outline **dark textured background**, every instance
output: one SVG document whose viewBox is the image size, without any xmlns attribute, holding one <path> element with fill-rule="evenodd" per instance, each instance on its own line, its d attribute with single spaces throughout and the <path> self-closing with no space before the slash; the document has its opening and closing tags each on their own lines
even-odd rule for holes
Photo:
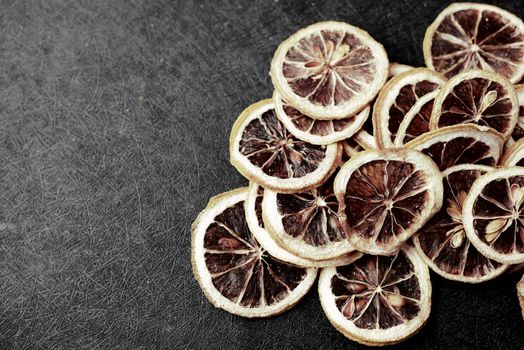
<svg viewBox="0 0 524 350">
<path fill-rule="evenodd" d="M 391 60 L 413 65 L 423 65 L 421 46 L 424 30 L 444 5 L 445 1 L 259 1 L 223 2 L 201 1 L 32 1 L 0 0 L 0 349 L 354 349 L 359 347 L 334 330 L 323 315 L 314 290 L 296 307 L 282 316 L 267 320 L 246 320 L 215 309 L 205 300 L 192 275 L 190 264 L 190 224 L 211 196 L 248 183 L 228 164 L 228 134 L 235 117 L 248 105 L 272 94 L 268 73 L 271 56 L 278 43 L 299 28 L 319 20 L 332 19 L 347 21 L 366 29 L 387 48 Z M 480 286 L 467 286 L 434 277 L 434 308 L 426 328 L 399 348 L 524 349 L 524 323 L 520 317 L 514 287 L 518 276 L 505 277 Z M 524 17 L 524 4 L 519 1 L 499 1 L 502 6 Z"/>
</svg>

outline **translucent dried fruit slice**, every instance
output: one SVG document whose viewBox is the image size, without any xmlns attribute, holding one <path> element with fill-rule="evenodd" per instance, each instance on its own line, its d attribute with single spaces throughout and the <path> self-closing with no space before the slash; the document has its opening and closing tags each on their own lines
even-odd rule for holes
<svg viewBox="0 0 524 350">
<path fill-rule="evenodd" d="M 347 337 L 362 344 L 373 346 L 385 345 L 398 343 L 415 334 L 426 322 L 429 316 L 431 307 L 431 294 L 432 288 L 428 268 L 412 247 L 407 247 L 397 252 L 394 256 L 381 256 L 365 255 L 350 265 L 323 269 L 319 278 L 319 295 L 322 307 L 331 324 Z"/>
<path fill-rule="evenodd" d="M 464 164 L 477 164 L 493 166 L 497 164 L 501 154 L 504 142 L 499 133 L 489 128 L 465 124 L 446 127 L 426 133 L 405 144 L 405 147 L 415 149 L 429 156 L 439 167 L 441 171 L 455 165 Z"/>
<path fill-rule="evenodd" d="M 524 138 L 524 85 L 515 85 L 515 92 L 516 92 L 519 105 L 519 109 L 517 123 L 511 135 L 511 137 L 508 141 L 509 145 L 512 143 Z"/>
<path fill-rule="evenodd" d="M 339 144 L 321 145 L 314 145 L 298 139 L 288 132 L 282 123 L 277 119 L 272 100 L 267 99 L 254 104 L 244 110 L 234 124 L 230 138 L 230 157 L 232 165 L 244 176 L 251 181 L 258 183 L 265 187 L 286 193 L 299 191 L 317 186 L 328 178 L 337 167 L 342 155 L 342 148 Z"/>
<path fill-rule="evenodd" d="M 425 62 L 428 67 L 451 77 L 463 71 L 476 68 L 496 72 L 515 83 L 521 79 L 524 73 L 524 24 L 521 19 L 507 11 L 491 5 L 467 3 L 455 3 L 443 10 L 432 24 L 427 29 L 423 44 Z"/>
<path fill-rule="evenodd" d="M 297 266 L 306 267 L 324 267 L 341 266 L 349 264 L 362 256 L 362 253 L 356 251 L 333 259 L 317 261 L 301 257 L 288 251 L 281 247 L 267 231 L 264 226 L 262 215 L 262 202 L 264 193 L 264 189 L 255 183 L 251 182 L 249 188 L 247 197 L 245 204 L 246 217 L 249 228 L 255 239 L 259 242 L 260 246 L 268 252 L 272 256 L 278 259 L 292 264 Z"/>
<path fill-rule="evenodd" d="M 429 123 L 435 97 L 438 93 L 438 89 L 422 96 L 409 111 L 404 118 L 401 123 L 396 134 L 394 142 L 395 147 L 402 147 L 403 145 L 421 135 L 430 131 Z"/>
<path fill-rule="evenodd" d="M 515 264 L 524 263 L 524 168 L 516 167 L 509 167 L 495 170 L 479 177 L 473 184 L 469 193 L 464 202 L 463 211 L 463 225 L 468 238 L 477 249 L 484 255 L 489 258 L 504 264 Z"/>
<path fill-rule="evenodd" d="M 494 168 L 481 165 L 464 164 L 450 168 L 443 173 L 444 181 L 444 196 L 445 200 L 442 209 L 414 236 L 413 241 L 420 255 L 433 271 L 447 279 L 470 283 L 478 283 L 493 279 L 503 273 L 508 266 L 489 259 L 484 256 L 474 247 L 466 236 L 462 223 L 462 205 L 474 181 L 479 177 Z"/>
<path fill-rule="evenodd" d="M 338 213 L 338 202 L 333 191 L 333 185 L 334 175 L 327 182 L 317 188 L 303 192 L 292 194 L 284 194 L 265 190 L 262 204 L 264 224 L 268 231 L 283 248 L 301 257 L 317 261 L 337 258 L 350 253 L 355 250 L 346 239 Z"/>
<path fill-rule="evenodd" d="M 377 140 L 377 144 L 381 149 L 394 147 L 394 140 L 399 127 L 405 116 L 421 97 L 439 88 L 446 80 L 446 78 L 435 72 L 425 68 L 419 68 L 407 71 L 389 80 L 380 93 L 373 107 L 373 118 L 374 134 Z"/>
<path fill-rule="evenodd" d="M 517 294 L 519 301 L 520 306 L 522 311 L 522 316 L 524 320 L 524 274 L 522 278 L 517 285 Z"/>
<path fill-rule="evenodd" d="M 314 283 L 318 269 L 298 267 L 272 257 L 261 247 L 249 229 L 245 217 L 244 204 L 248 189 L 241 188 L 213 197 L 206 208 L 200 214 L 192 226 L 192 263 L 195 276 L 208 300 L 215 306 L 237 315 L 247 317 L 266 317 L 279 314 L 292 307 L 304 296 Z"/>
<path fill-rule="evenodd" d="M 500 165 L 507 166 L 524 166 L 524 138 L 523 138 L 515 142 L 508 148 L 506 150 L 503 156 L 500 161 Z"/>
<path fill-rule="evenodd" d="M 415 69 L 415 67 L 403 64 L 392 62 L 391 61 L 389 65 L 388 78 L 391 78 L 398 75 L 410 70 Z"/>
<path fill-rule="evenodd" d="M 275 88 L 284 100 L 308 116 L 319 119 L 345 118 L 363 109 L 375 96 L 385 83 L 388 73 L 388 62 L 387 55 L 382 45 L 377 42 L 366 32 L 349 24 L 340 22 L 320 22 L 300 30 L 281 43 L 275 52 L 271 65 L 271 76 Z"/>
<path fill-rule="evenodd" d="M 370 107 L 364 108 L 361 112 L 343 119 L 325 120 L 314 119 L 304 114 L 297 109 L 282 100 L 279 94 L 275 91 L 273 97 L 276 114 L 278 118 L 292 135 L 301 140 L 318 145 L 327 145 L 347 138 L 352 136 L 361 129 L 369 115 Z"/>
<path fill-rule="evenodd" d="M 435 100 L 430 121 L 430 126 L 432 130 L 447 126 L 461 124 L 473 124 L 490 127 L 502 134 L 505 140 L 510 136 L 517 122 L 519 106 L 515 91 L 512 84 L 501 76 L 490 72 L 475 70 L 471 70 L 462 73 L 450 79 L 441 89 Z"/>
<path fill-rule="evenodd" d="M 339 204 L 339 212 L 348 241 L 358 250 L 370 254 L 389 255 L 397 251 L 406 240 L 425 224 L 430 217 L 439 210 L 442 204 L 442 176 L 434 162 L 428 157 L 417 151 L 406 149 L 397 150 L 365 151 L 347 161 L 336 176 L 334 188 Z"/>
</svg>

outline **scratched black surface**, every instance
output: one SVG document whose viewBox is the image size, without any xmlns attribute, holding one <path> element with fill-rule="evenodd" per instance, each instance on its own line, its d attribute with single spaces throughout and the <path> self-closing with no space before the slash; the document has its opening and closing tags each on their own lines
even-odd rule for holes
<svg viewBox="0 0 524 350">
<path fill-rule="evenodd" d="M 30 1 L 0 0 L 0 349 L 355 349 L 360 347 L 333 330 L 321 310 L 314 290 L 292 311 L 270 320 L 244 320 L 213 308 L 204 298 L 192 276 L 190 264 L 190 224 L 212 195 L 247 184 L 228 163 L 228 133 L 235 118 L 247 105 L 272 94 L 268 72 L 271 55 L 277 44 L 295 30 L 318 20 L 333 19 L 344 20 L 365 28 L 388 49 L 391 60 L 413 65 L 423 65 L 421 46 L 424 30 L 446 2 L 438 1 L 242 1 L 238 2 L 186 1 Z M 419 334 L 398 348 L 426 349 L 449 348 L 480 349 L 524 349 L 524 324 L 520 318 L 514 288 L 518 276 L 508 276 L 480 286 L 466 286 L 434 277 L 433 311 L 428 324 Z M 498 3 L 524 17 L 524 4 L 514 1 Z"/>
</svg>

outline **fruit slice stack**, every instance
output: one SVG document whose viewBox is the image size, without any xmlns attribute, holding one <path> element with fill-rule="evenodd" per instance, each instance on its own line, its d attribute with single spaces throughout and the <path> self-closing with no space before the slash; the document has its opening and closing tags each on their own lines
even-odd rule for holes
<svg viewBox="0 0 524 350">
<path fill-rule="evenodd" d="M 194 273 L 207 298 L 217 307 L 244 317 L 267 317 L 288 310 L 308 292 L 321 268 L 318 288 L 321 305 L 331 323 L 348 338 L 367 345 L 395 344 L 415 334 L 427 321 L 431 307 L 430 269 L 443 278 L 466 283 L 481 283 L 503 274 L 511 264 L 524 264 L 524 174 L 523 89 L 514 85 L 524 75 L 524 25 L 519 18 L 492 5 L 452 4 L 441 13 L 427 31 L 423 46 L 427 69 L 390 63 L 383 47 L 362 29 L 342 22 L 320 22 L 300 30 L 279 45 L 272 60 L 270 73 L 274 87 L 272 99 L 262 100 L 245 109 L 233 125 L 230 138 L 230 161 L 249 182 L 249 186 L 213 197 L 193 225 L 192 256 Z"/>
</svg>

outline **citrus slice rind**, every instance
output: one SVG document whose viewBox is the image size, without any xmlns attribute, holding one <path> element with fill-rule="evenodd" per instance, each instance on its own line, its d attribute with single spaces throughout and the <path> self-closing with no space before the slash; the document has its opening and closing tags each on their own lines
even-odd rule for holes
<svg viewBox="0 0 524 350">
<path fill-rule="evenodd" d="M 517 141 L 524 138 L 524 85 L 515 85 L 515 92 L 516 92 L 519 105 L 519 109 L 517 122 L 515 127 L 512 133 L 510 138 L 508 140 L 507 145 Z"/>
<path fill-rule="evenodd" d="M 473 184 L 469 193 L 464 202 L 463 211 L 463 223 L 466 234 L 473 245 L 486 257 L 504 264 L 517 264 L 524 263 L 524 168 L 518 167 L 508 167 L 494 170 L 478 178 Z"/>
<path fill-rule="evenodd" d="M 282 313 L 297 303 L 311 287 L 316 279 L 317 269 L 297 267 L 274 258 L 261 248 L 249 230 L 244 216 L 244 204 L 248 189 L 242 188 L 213 197 L 207 207 L 199 214 L 192 227 L 192 264 L 194 274 L 206 297 L 214 306 L 243 317 L 266 317 Z"/>
<path fill-rule="evenodd" d="M 518 117 L 519 106 L 517 96 L 512 84 L 500 75 L 490 72 L 478 70 L 469 70 L 455 76 L 442 86 L 435 100 L 430 121 L 430 128 L 434 130 L 446 126 L 462 124 L 473 124 L 490 127 L 503 135 L 504 139 L 508 139 L 515 127 Z"/>
<path fill-rule="evenodd" d="M 465 70 L 478 68 L 499 73 L 514 83 L 518 82 L 524 74 L 524 24 L 521 19 L 509 12 L 497 7 L 484 4 L 462 3 L 454 3 L 442 11 L 426 31 L 423 46 L 424 57 L 427 67 L 442 73 L 447 77 L 451 77 Z"/>
<path fill-rule="evenodd" d="M 357 154 L 363 150 L 363 148 L 359 143 L 358 144 L 354 138 L 349 138 L 341 142 L 346 158 L 350 158 L 354 155 Z"/>
<path fill-rule="evenodd" d="M 271 236 L 285 249 L 301 257 L 317 261 L 337 258 L 349 254 L 355 250 L 346 239 L 338 211 L 339 204 L 333 190 L 333 176 L 320 187 L 306 191 L 293 194 L 286 194 L 265 190 L 262 205 L 262 211 L 264 224 Z"/>
<path fill-rule="evenodd" d="M 298 139 L 317 145 L 328 145 L 350 137 L 360 130 L 369 115 L 370 107 L 367 107 L 355 115 L 343 119 L 325 120 L 320 120 L 309 117 L 301 112 L 297 109 L 283 101 L 277 91 L 274 91 L 273 100 L 277 117 L 284 125 L 289 132 Z"/>
<path fill-rule="evenodd" d="M 374 150 L 378 149 L 378 144 L 377 146 L 376 138 L 372 135 L 366 130 L 362 129 L 356 133 L 353 137 L 358 144 L 365 150 Z"/>
<path fill-rule="evenodd" d="M 410 246 L 398 251 L 395 256 L 381 256 L 365 255 L 350 265 L 323 269 L 320 274 L 319 281 L 319 294 L 321 305 L 327 317 L 334 327 L 350 339 L 366 345 L 375 346 L 394 344 L 403 341 L 416 333 L 426 322 L 429 316 L 431 307 L 431 284 L 429 271 L 424 262 Z"/>
<path fill-rule="evenodd" d="M 405 72 L 398 75 L 389 80 L 380 92 L 376 101 L 373 107 L 373 121 L 374 131 L 373 135 L 376 137 L 378 145 L 381 149 L 394 147 L 394 140 L 399 126 L 406 115 L 416 102 L 423 96 L 439 88 L 447 79 L 440 74 L 425 68 L 417 68 Z"/>
<path fill-rule="evenodd" d="M 480 127 L 470 124 L 465 124 L 446 127 L 426 133 L 405 144 L 405 148 L 411 148 L 419 151 L 429 156 L 439 167 L 441 171 L 455 165 L 466 164 L 476 164 L 492 166 L 496 165 L 500 157 L 503 147 L 504 141 L 499 133 L 490 128 L 484 127 Z"/>
<path fill-rule="evenodd" d="M 348 241 L 358 250 L 369 254 L 386 255 L 393 254 L 435 213 L 439 210 L 442 204 L 442 179 L 441 174 L 434 162 L 428 157 L 417 151 L 406 149 L 396 149 L 392 150 L 372 151 L 362 152 L 347 161 L 336 176 L 334 188 L 339 204 L 339 213 Z"/>
<path fill-rule="evenodd" d="M 250 182 L 248 194 L 245 203 L 246 219 L 250 230 L 263 249 L 264 249 L 272 256 L 280 260 L 302 267 L 315 267 L 320 268 L 347 265 L 361 257 L 362 253 L 356 251 L 331 259 L 316 261 L 296 255 L 279 246 L 275 240 L 268 232 L 264 226 L 262 215 L 262 202 L 265 190 L 256 183 Z"/>
<path fill-rule="evenodd" d="M 388 74 L 388 78 L 391 78 L 398 75 L 410 70 L 415 69 L 415 67 L 407 65 L 394 62 L 390 62 L 389 67 Z"/>
<path fill-rule="evenodd" d="M 433 107 L 434 99 L 438 93 L 438 89 L 421 97 L 411 108 L 402 121 L 396 133 L 394 141 L 394 146 L 398 148 L 419 136 L 430 131 L 429 123 Z"/>
<path fill-rule="evenodd" d="M 500 161 L 500 165 L 505 166 L 524 166 L 524 138 L 522 138 L 515 142 L 508 148 L 506 150 Z"/>
<path fill-rule="evenodd" d="M 314 145 L 300 140 L 291 135 L 276 116 L 273 102 L 269 99 L 254 104 L 244 110 L 235 122 L 230 137 L 230 159 L 233 166 L 246 178 L 267 188 L 287 193 L 299 191 L 317 186 L 328 178 L 338 165 L 342 155 L 342 148 L 339 144 L 321 145 Z"/>
<path fill-rule="evenodd" d="M 318 119 L 344 118 L 361 110 L 372 100 L 385 83 L 388 73 L 388 62 L 387 55 L 382 45 L 377 42 L 365 31 L 346 23 L 329 21 L 314 24 L 300 30 L 281 43 L 278 47 L 272 60 L 270 73 L 274 87 L 285 101 L 309 116 Z"/>
<path fill-rule="evenodd" d="M 462 223 L 462 205 L 473 183 L 477 178 L 494 169 L 488 166 L 469 164 L 464 164 L 449 168 L 443 172 L 444 182 L 444 201 L 442 209 L 433 217 L 429 220 L 427 224 L 414 235 L 413 242 L 419 254 L 429 267 L 435 272 L 446 279 L 469 283 L 478 283 L 490 280 L 498 276 L 507 270 L 508 265 L 504 265 L 483 256 L 470 242 L 466 236 Z"/>
</svg>

